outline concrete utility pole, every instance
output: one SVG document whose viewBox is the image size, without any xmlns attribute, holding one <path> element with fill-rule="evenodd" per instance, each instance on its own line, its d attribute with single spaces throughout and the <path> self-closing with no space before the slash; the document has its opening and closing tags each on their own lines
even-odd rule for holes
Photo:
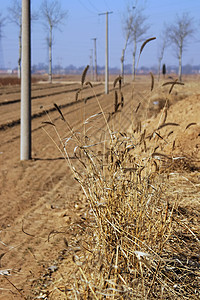
<svg viewBox="0 0 200 300">
<path fill-rule="evenodd" d="M 90 63 L 91 77 L 91 81 L 94 79 L 93 76 L 94 78 L 93 73 L 93 49 L 90 49 L 91 53 L 90 58 Z"/>
<path fill-rule="evenodd" d="M 106 15 L 106 51 L 105 55 L 106 54 L 105 71 L 105 94 L 109 94 L 109 57 L 108 40 L 108 15 L 114 12 L 104 12 L 106 13 L 101 13 L 98 15 Z"/>
<path fill-rule="evenodd" d="M 30 20 L 30 0 L 22 0 L 22 53 L 21 88 L 21 139 L 20 160 L 27 160 L 31 159 L 31 35 L 30 31 L 31 27 Z"/>
<path fill-rule="evenodd" d="M 94 71 L 95 76 L 94 80 L 97 81 L 97 55 L 96 46 L 96 42 L 97 38 L 92 38 L 93 41 L 94 39 L 94 55 L 95 59 L 94 57 L 95 65 L 95 73 Z"/>
</svg>

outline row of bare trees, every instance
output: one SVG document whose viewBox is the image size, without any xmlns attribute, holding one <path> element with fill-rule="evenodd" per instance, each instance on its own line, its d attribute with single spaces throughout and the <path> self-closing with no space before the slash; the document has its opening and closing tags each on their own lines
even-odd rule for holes
<svg viewBox="0 0 200 300">
<path fill-rule="evenodd" d="M 180 82 L 182 78 L 182 60 L 183 52 L 185 49 L 189 40 L 193 35 L 195 30 L 194 25 L 193 19 L 187 13 L 183 13 L 181 16 L 177 16 L 173 23 L 169 25 L 164 25 L 164 29 L 160 37 L 158 59 L 158 73 L 160 77 L 160 73 L 161 63 L 163 59 L 166 47 L 172 46 L 178 59 L 179 63 L 179 70 L 178 74 Z M 141 8 L 137 8 L 128 6 L 125 14 L 123 19 L 124 19 L 123 27 L 125 39 L 125 45 L 122 51 L 121 62 L 121 72 L 122 78 L 124 75 L 124 69 L 125 53 L 128 46 L 132 45 L 133 63 L 133 79 L 136 71 L 136 56 L 137 46 L 139 42 L 144 41 L 147 37 L 148 30 L 150 26 L 146 23 L 148 18 L 144 15 L 144 10 Z"/>
<path fill-rule="evenodd" d="M 59 27 L 67 16 L 67 11 L 62 9 L 59 1 L 55 0 L 43 0 L 39 12 L 33 12 L 31 15 L 31 20 L 34 21 L 40 18 L 45 29 L 45 32 L 48 32 L 47 41 L 49 52 L 49 81 L 52 82 L 52 56 L 53 34 L 53 30 L 59 28 Z M 21 0 L 12 0 L 11 4 L 8 8 L 8 17 L 10 21 L 17 25 L 19 34 L 18 35 L 19 45 L 18 68 L 18 77 L 22 76 L 21 75 L 21 65 L 22 33 L 22 13 Z M 2 25 L 5 20 L 0 16 L 0 30 Z M 1 34 L 1 29 L 0 32 Z"/>
<path fill-rule="evenodd" d="M 171 25 L 164 25 L 164 29 L 159 40 L 160 40 L 160 44 L 158 58 L 158 74 L 160 74 L 161 62 L 162 62 L 165 50 L 170 44 L 175 48 L 175 54 L 179 61 L 179 80 L 181 80 L 182 72 L 182 56 L 187 44 L 189 38 L 193 36 L 194 32 L 194 24 L 192 19 L 186 12 L 182 15 L 177 17 Z M 123 18 L 123 28 L 125 39 L 124 49 L 122 49 L 121 64 L 121 75 L 124 76 L 124 64 L 127 47 L 132 47 L 133 60 L 132 62 L 133 68 L 132 72 L 134 78 L 136 70 L 136 56 L 138 43 L 142 42 L 148 37 L 147 34 L 150 27 L 147 22 L 148 18 L 144 13 L 144 9 L 131 6 L 128 6 Z M 47 41 L 49 52 L 49 81 L 52 82 L 52 56 L 53 34 L 53 29 L 59 29 L 61 25 L 67 16 L 68 13 L 62 9 L 59 0 L 43 0 L 39 12 L 32 13 L 31 17 L 33 21 L 40 18 L 46 32 L 48 32 Z M 22 23 L 21 4 L 21 0 L 13 0 L 8 10 L 8 19 L 12 22 L 16 24 L 19 30 L 18 40 L 19 40 L 18 75 L 20 78 L 21 70 L 21 41 Z M 6 19 L 0 14 L 0 39 L 2 34 L 2 28 L 5 24 Z"/>
</svg>

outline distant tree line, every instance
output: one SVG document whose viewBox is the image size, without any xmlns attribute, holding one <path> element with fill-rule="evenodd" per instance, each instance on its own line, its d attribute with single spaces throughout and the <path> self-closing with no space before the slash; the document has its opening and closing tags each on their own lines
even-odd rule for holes
<svg viewBox="0 0 200 300">
<path fill-rule="evenodd" d="M 75 67 L 77 66 L 71 65 L 64 67 L 60 65 L 55 65 L 53 66 L 54 74 L 82 74 L 83 70 L 84 70 L 85 66 Z M 200 72 L 200 65 L 196 65 L 196 66 L 188 64 L 182 66 L 182 74 L 199 74 Z M 43 63 L 39 63 L 38 65 L 33 65 L 32 68 L 32 74 L 36 74 L 39 73 L 44 74 L 44 73 L 48 74 L 48 65 Z M 136 71 L 140 74 L 149 74 L 150 71 L 154 73 L 154 74 L 158 74 L 158 70 L 157 66 L 148 67 L 142 66 Z M 166 76 L 169 74 L 174 73 L 178 74 L 178 66 L 170 65 L 166 67 Z M 132 64 L 128 64 L 124 65 L 124 75 L 128 75 L 132 74 Z M 120 69 L 116 67 L 112 67 L 114 68 L 110 68 L 110 74 L 114 74 L 116 75 L 120 74 Z M 105 66 L 101 66 L 97 66 L 98 70 L 98 74 L 102 74 L 103 75 L 105 71 Z"/>
</svg>

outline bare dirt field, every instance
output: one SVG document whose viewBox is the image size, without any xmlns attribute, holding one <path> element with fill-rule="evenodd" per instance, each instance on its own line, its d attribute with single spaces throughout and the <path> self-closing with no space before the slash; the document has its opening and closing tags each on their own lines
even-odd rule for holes
<svg viewBox="0 0 200 300">
<path fill-rule="evenodd" d="M 69 125 L 75 132 L 84 131 L 83 121 L 100 112 L 99 102 L 107 117 L 111 116 L 109 123 L 112 129 L 122 132 L 128 131 L 142 123 L 142 128 L 146 130 L 146 136 L 159 127 L 160 140 L 160 150 L 169 131 L 169 126 L 160 127 L 162 117 L 167 118 L 165 123 L 171 123 L 170 139 L 165 155 L 183 156 L 187 158 L 182 176 L 180 180 L 184 189 L 186 206 L 200 213 L 200 102 L 199 77 L 189 76 L 183 78 L 184 85 L 175 85 L 171 94 L 168 93 L 170 86 L 161 86 L 164 81 L 156 83 L 152 92 L 150 76 L 137 77 L 134 84 L 127 80 L 122 88 L 124 103 L 123 111 L 112 118 L 114 108 L 115 90 L 111 82 L 109 95 L 104 95 L 104 85 L 100 82 L 95 83 L 92 90 L 88 84 L 78 95 L 77 93 L 81 86 L 77 78 L 59 78 L 51 84 L 43 81 L 32 83 L 32 161 L 20 161 L 20 88 L 18 84 L 0 85 L 0 188 L 0 299 L 51 299 L 47 295 L 55 281 L 62 277 L 66 278 L 71 276 L 75 267 L 71 257 L 71 253 L 66 254 L 66 249 L 69 244 L 79 249 L 80 243 L 84 236 L 81 225 L 90 223 L 89 205 L 82 193 L 81 188 L 74 178 L 68 164 L 59 149 L 61 143 L 54 129 L 54 125 L 48 123 L 56 124 L 56 129 L 63 141 L 70 136 Z M 103 119 L 92 130 L 93 137 L 97 136 L 106 125 Z M 169 102 L 167 116 L 160 113 L 167 98 Z M 61 118 L 53 103 L 60 107 L 67 124 Z M 72 163 L 76 160 L 76 156 L 72 155 L 69 159 Z M 176 184 L 172 181 L 171 188 L 177 189 Z M 56 295 L 52 299 L 63 299 Z M 138 107 L 138 115 L 134 114 Z M 73 154 L 73 148 L 69 152 Z"/>
</svg>

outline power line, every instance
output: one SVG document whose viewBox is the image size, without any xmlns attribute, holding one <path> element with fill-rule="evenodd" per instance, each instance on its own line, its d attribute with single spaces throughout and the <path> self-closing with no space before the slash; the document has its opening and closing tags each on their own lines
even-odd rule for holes
<svg viewBox="0 0 200 300">
<path fill-rule="evenodd" d="M 95 81 L 97 81 L 97 57 L 96 46 L 96 42 L 97 38 L 92 38 L 92 39 L 94 42 L 94 51 L 95 65 L 95 73 L 94 71 L 95 77 Z"/>
<path fill-rule="evenodd" d="M 97 12 L 93 11 L 92 11 L 80 0 L 77 1 L 85 8 L 83 9 L 85 9 L 89 12 L 93 14 Z"/>
<path fill-rule="evenodd" d="M 104 0 L 104 2 L 107 8 L 110 10 L 110 6 L 109 8 L 108 4 L 106 0 Z"/>
<path fill-rule="evenodd" d="M 97 13 L 99 11 L 90 0 L 88 0 L 89 3 L 92 8 L 93 6 L 93 10 L 94 8 Z"/>
<path fill-rule="evenodd" d="M 91 54 L 90 55 L 90 66 L 91 76 L 91 80 L 93 80 L 93 49 L 90 49 Z"/>
</svg>

